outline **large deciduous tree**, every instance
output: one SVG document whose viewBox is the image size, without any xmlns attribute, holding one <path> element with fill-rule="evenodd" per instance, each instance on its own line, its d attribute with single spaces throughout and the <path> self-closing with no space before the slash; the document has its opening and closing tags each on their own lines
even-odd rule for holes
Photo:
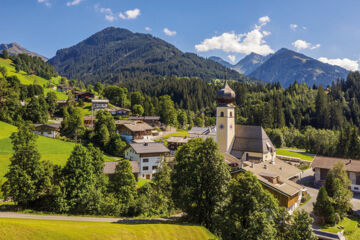
<svg viewBox="0 0 360 240">
<path fill-rule="evenodd" d="M 275 239 L 277 233 L 275 225 L 275 219 L 277 218 L 278 210 L 278 204 L 274 197 L 269 192 L 264 190 L 255 176 L 250 172 L 244 172 L 246 173 L 241 173 L 234 179 L 231 182 L 229 190 L 230 199 L 227 203 L 224 209 L 224 213 L 222 215 L 224 218 L 222 225 L 220 227 L 223 239 L 247 239 L 251 240 L 266 239 Z"/>
<path fill-rule="evenodd" d="M 220 212 L 225 199 L 230 178 L 229 170 L 221 153 L 219 152 L 217 144 L 213 139 L 209 138 L 205 140 L 198 138 L 190 141 L 179 149 L 176 155 L 174 169 L 172 174 L 173 198 L 176 206 L 185 212 L 190 221 L 203 225 L 210 229 L 214 227 L 215 216 Z"/>
</svg>

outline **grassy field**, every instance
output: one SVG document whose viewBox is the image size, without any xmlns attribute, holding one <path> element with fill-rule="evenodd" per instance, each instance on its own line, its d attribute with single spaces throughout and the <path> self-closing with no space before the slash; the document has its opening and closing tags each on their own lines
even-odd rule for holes
<svg viewBox="0 0 360 240">
<path fill-rule="evenodd" d="M 44 87 L 44 93 L 46 94 L 51 91 L 55 92 L 57 96 L 58 100 L 65 100 L 69 97 L 65 93 L 61 93 L 54 90 L 46 87 L 49 82 L 49 80 L 33 75 L 30 75 L 25 72 L 21 71 L 17 73 L 10 59 L 6 59 L 0 58 L 0 66 L 4 67 L 8 70 L 7 71 L 8 76 L 17 76 L 21 83 L 25 85 L 28 85 L 36 83 Z M 55 84 L 59 84 L 60 78 L 62 77 L 53 77 L 50 81 L 51 83 Z"/>
<path fill-rule="evenodd" d="M 174 133 L 169 134 L 163 137 L 164 140 L 165 138 L 165 140 L 171 137 L 188 137 L 189 135 L 188 131 L 184 130 L 180 130 Z"/>
<path fill-rule="evenodd" d="M 320 229 L 323 231 L 331 232 L 332 233 L 336 233 L 340 231 L 344 230 L 344 234 L 347 240 L 356 240 L 360 239 L 360 228 L 358 227 L 359 221 L 360 223 L 359 219 L 353 218 L 345 218 L 342 221 L 333 227 L 331 227 Z M 339 229 L 338 227 L 340 226 L 344 227 L 343 229 Z"/>
<path fill-rule="evenodd" d="M 48 160 L 54 163 L 59 165 L 64 166 L 74 147 L 76 143 L 65 142 L 60 140 L 39 136 L 37 140 L 38 148 L 41 155 L 41 160 Z M 10 158 L 12 153 L 12 146 L 10 138 L 11 133 L 15 132 L 17 129 L 16 127 L 6 123 L 0 121 L 0 180 L 7 171 L 10 162 Z M 113 161 L 114 159 L 108 156 L 103 155 L 106 161 Z"/>
<path fill-rule="evenodd" d="M 276 149 L 276 154 L 279 155 L 287 156 L 291 157 L 295 157 L 299 158 L 303 160 L 310 161 L 312 161 L 314 157 L 306 154 L 304 153 L 298 152 L 294 152 L 289 150 L 283 149 Z"/>
<path fill-rule="evenodd" d="M 20 219 L 10 219 L 0 218 L 0 239 L 13 240 L 28 240 L 47 239 L 51 240 L 64 239 L 74 239 L 79 240 L 84 239 L 88 240 L 97 239 L 119 240 L 124 239 L 145 239 L 149 240 L 154 239 L 170 239 L 174 240 L 179 239 L 199 240 L 204 239 L 215 239 L 215 237 L 208 231 L 204 228 L 199 226 L 194 226 L 174 224 L 128 224 L 106 223 L 85 222 L 63 221 L 38 220 Z"/>
</svg>

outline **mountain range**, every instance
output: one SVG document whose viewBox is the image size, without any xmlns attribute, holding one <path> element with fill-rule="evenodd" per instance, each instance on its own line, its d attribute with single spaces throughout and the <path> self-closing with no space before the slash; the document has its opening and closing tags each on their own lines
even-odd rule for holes
<svg viewBox="0 0 360 240">
<path fill-rule="evenodd" d="M 283 87 L 287 87 L 295 81 L 299 83 L 306 83 L 309 87 L 315 84 L 325 86 L 330 85 L 332 81 L 343 78 L 345 79 L 348 73 L 346 69 L 336 66 L 324 63 L 300 53 L 284 48 L 282 48 L 275 53 L 264 56 L 254 53 L 249 54 L 237 63 L 238 64 L 233 65 L 218 57 L 213 57 L 209 58 L 227 67 L 233 69 L 250 77 L 266 82 L 272 83 L 279 82 Z"/>
<path fill-rule="evenodd" d="M 184 53 L 172 45 L 164 41 L 149 34 L 135 33 L 125 29 L 109 27 L 93 35 L 81 42 L 69 48 L 58 50 L 55 57 L 49 59 L 48 63 L 54 66 L 55 70 L 60 74 L 69 78 L 82 80 L 86 83 L 99 81 L 113 83 L 128 79 L 144 79 L 150 76 L 169 76 L 173 75 L 181 77 L 199 77 L 205 80 L 209 81 L 213 79 L 224 79 L 228 74 L 228 78 L 239 81 L 244 81 L 250 78 L 233 70 L 229 70 L 222 65 L 211 60 L 200 57 L 193 53 Z"/>
<path fill-rule="evenodd" d="M 34 52 L 32 52 L 26 49 L 17 43 L 13 42 L 14 43 L 6 44 L 0 44 L 0 52 L 1 52 L 6 49 L 7 50 L 9 54 L 14 55 L 23 54 L 27 54 L 31 56 L 35 56 L 39 57 L 44 61 L 46 62 L 48 59 L 45 57 L 41 55 Z"/>
<path fill-rule="evenodd" d="M 226 78 L 238 81 L 258 80 L 271 83 L 279 82 L 283 87 L 287 87 L 295 81 L 299 83 L 306 83 L 309 87 L 315 84 L 326 86 L 340 78 L 346 78 L 348 71 L 341 67 L 327 64 L 297 52 L 284 48 L 280 49 L 276 53 L 265 56 L 254 53 L 249 54 L 234 65 L 218 57 L 202 58 L 193 53 L 185 53 L 163 40 L 148 34 L 134 33 L 126 29 L 109 27 L 68 48 L 58 50 L 55 56 L 46 62 L 51 64 L 59 74 L 68 78 L 81 80 L 87 83 L 103 82 L 110 83 L 117 83 L 122 81 L 135 79 L 139 80 L 159 76 L 198 77 L 207 81 Z M 38 56 L 47 61 L 45 57 L 30 51 L 15 43 L 0 44 L 0 52 L 5 49 L 11 54 L 25 53 L 34 56 Z"/>
</svg>

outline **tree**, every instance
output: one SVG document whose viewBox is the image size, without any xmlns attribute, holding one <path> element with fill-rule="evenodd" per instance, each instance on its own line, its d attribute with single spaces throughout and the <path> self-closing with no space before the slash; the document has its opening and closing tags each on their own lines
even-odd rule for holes
<svg viewBox="0 0 360 240">
<path fill-rule="evenodd" d="M 230 199 L 225 206 L 223 215 L 225 218 L 221 227 L 221 230 L 223 239 L 275 239 L 277 233 L 274 219 L 276 219 L 278 212 L 278 204 L 274 197 L 268 192 L 264 190 L 258 180 L 250 171 L 244 173 L 240 173 L 236 178 L 232 180 L 229 189 L 229 193 Z"/>
<path fill-rule="evenodd" d="M 322 186 L 319 191 L 316 201 L 314 204 L 314 214 L 320 218 L 324 223 L 331 224 L 335 224 L 337 220 L 336 219 L 335 211 L 330 199 L 324 186 Z"/>
<path fill-rule="evenodd" d="M 130 207 L 135 205 L 134 204 L 136 193 L 136 181 L 134 176 L 132 172 L 132 167 L 129 160 L 121 160 L 116 166 L 115 174 L 110 177 L 110 191 L 114 193 L 115 196 L 118 200 L 121 206 L 121 213 L 127 214 Z"/>
<path fill-rule="evenodd" d="M 40 155 L 37 149 L 36 144 L 37 135 L 32 132 L 32 128 L 28 125 L 20 125 L 18 132 L 11 134 L 11 141 L 13 145 L 14 154 L 10 159 L 10 166 L 8 171 L 5 176 L 7 180 L 3 188 L 4 195 L 11 197 L 13 201 L 17 202 L 21 206 L 28 207 L 30 203 L 38 199 L 43 192 L 43 178 L 44 174 L 40 159 Z"/>
<path fill-rule="evenodd" d="M 285 240 L 289 239 L 290 225 L 289 225 L 291 218 L 291 216 L 285 207 L 281 207 L 275 219 L 276 228 L 277 232 L 276 239 L 281 240 Z"/>
<path fill-rule="evenodd" d="M 61 135 L 69 137 L 69 138 L 74 138 L 77 143 L 78 139 L 83 137 L 85 130 L 85 128 L 82 114 L 80 109 L 79 108 L 69 107 L 65 107 L 63 110 L 63 120 L 61 124 Z"/>
<path fill-rule="evenodd" d="M 130 99 L 132 108 L 135 105 L 143 105 L 144 101 L 144 97 L 141 92 L 136 91 L 138 92 L 134 92 L 130 93 Z"/>
<path fill-rule="evenodd" d="M 305 210 L 299 210 L 301 211 L 296 211 L 292 217 L 292 220 L 290 224 L 288 239 L 295 240 L 315 240 L 318 238 L 313 234 L 312 229 L 312 224 L 313 220 Z"/>
<path fill-rule="evenodd" d="M 96 186 L 97 181 L 96 174 L 94 174 L 94 169 L 93 160 L 88 150 L 84 146 L 80 145 L 76 145 L 64 168 L 62 172 L 64 181 L 65 193 L 65 197 L 67 201 L 69 207 L 69 211 L 73 213 L 85 214 L 88 213 L 99 213 L 100 205 L 102 197 L 101 190 L 97 189 Z"/>
<path fill-rule="evenodd" d="M 172 195 L 176 206 L 185 212 L 190 221 L 204 225 L 211 230 L 214 226 L 214 221 L 215 217 L 220 211 L 224 201 L 230 179 L 230 173 L 222 155 L 218 149 L 217 143 L 211 138 L 206 139 L 205 141 L 201 138 L 197 138 L 189 141 L 188 143 L 182 146 L 175 156 L 175 163 L 171 178 L 172 180 L 173 193 Z"/>
<path fill-rule="evenodd" d="M 33 96 L 30 101 L 26 107 L 25 115 L 25 119 L 28 120 L 32 121 L 34 123 L 46 123 L 48 119 L 48 115 L 47 106 L 46 102 L 42 96 L 36 97 L 38 96 Z M 39 103 L 41 102 L 42 104 Z"/>
<path fill-rule="evenodd" d="M 57 96 L 55 92 L 48 92 L 46 99 L 47 104 L 48 108 L 48 111 L 51 116 L 53 116 L 56 110 L 57 106 Z"/>
<path fill-rule="evenodd" d="M 94 85 L 94 90 L 100 95 L 104 94 L 103 93 L 104 87 L 100 82 L 96 82 L 95 87 Z"/>
<path fill-rule="evenodd" d="M 2 52 L 2 56 L 4 59 L 8 59 L 9 58 L 9 54 L 7 49 L 4 49 Z"/>
<path fill-rule="evenodd" d="M 321 85 L 318 90 L 318 94 L 317 94 L 315 102 L 316 106 L 316 119 L 317 127 L 320 128 L 329 128 L 330 126 L 330 121 L 329 110 L 328 99 L 326 94 Z"/>
<path fill-rule="evenodd" d="M 176 110 L 174 106 L 174 102 L 172 101 L 170 96 L 166 95 L 160 97 L 159 107 L 159 111 L 161 119 L 161 123 L 162 122 L 168 125 L 175 126 L 175 128 L 178 124 L 177 119 L 177 114 Z"/>
<path fill-rule="evenodd" d="M 137 115 L 138 116 L 142 116 L 144 112 L 144 108 L 139 104 L 135 104 L 134 106 L 133 104 L 132 110 L 133 114 Z"/>
<path fill-rule="evenodd" d="M 158 212 L 158 214 L 165 215 L 170 215 L 171 213 L 174 209 L 174 203 L 171 196 L 172 192 L 171 173 L 171 169 L 169 165 L 164 161 L 162 161 L 159 165 L 158 172 L 154 175 L 152 189 L 153 187 L 153 203 Z"/>
<path fill-rule="evenodd" d="M 325 187 L 327 192 L 329 196 L 332 200 L 335 211 L 339 214 L 341 220 L 351 208 L 350 201 L 353 195 L 349 187 L 351 183 L 349 179 L 343 162 L 337 162 L 334 166 L 328 173 L 325 182 Z"/>
</svg>

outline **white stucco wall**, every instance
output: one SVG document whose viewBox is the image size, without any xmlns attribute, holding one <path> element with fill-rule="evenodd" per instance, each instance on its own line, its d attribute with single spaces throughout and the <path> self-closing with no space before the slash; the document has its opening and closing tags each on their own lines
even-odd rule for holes
<svg viewBox="0 0 360 240">
<path fill-rule="evenodd" d="M 140 178 L 146 178 L 147 174 L 152 180 L 153 174 L 157 173 L 157 169 L 153 169 L 154 166 L 158 167 L 163 157 L 159 156 L 143 157 L 138 154 L 130 147 L 130 148 L 125 151 L 125 158 L 130 160 L 133 161 L 138 161 L 140 170 L 139 175 Z M 144 167 L 148 167 L 148 169 L 144 171 Z M 145 158 L 145 163 L 144 161 Z M 147 158 L 147 163 L 146 161 Z"/>
</svg>

